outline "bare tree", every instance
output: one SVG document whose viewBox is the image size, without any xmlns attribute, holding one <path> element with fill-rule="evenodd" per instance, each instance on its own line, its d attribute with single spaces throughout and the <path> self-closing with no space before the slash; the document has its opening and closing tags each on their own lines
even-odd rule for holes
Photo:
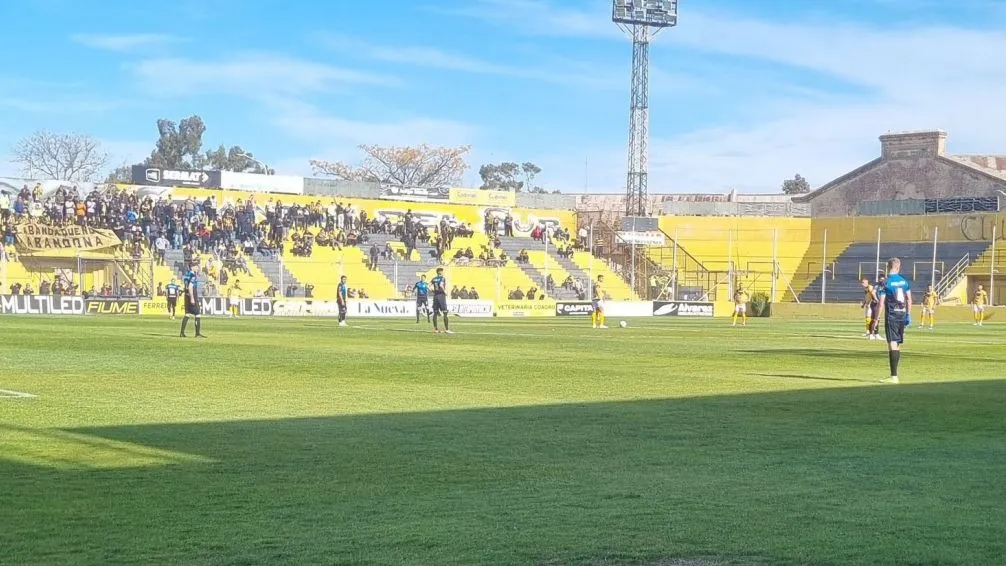
<svg viewBox="0 0 1006 566">
<path fill-rule="evenodd" d="M 99 142 L 90 136 L 82 134 L 63 134 L 39 130 L 15 143 L 12 152 L 12 161 L 21 165 L 23 174 L 30 178 L 46 177 L 51 179 L 74 182 L 96 181 L 108 162 L 108 154 L 103 151 Z"/>
<path fill-rule="evenodd" d="M 420 146 L 388 147 L 373 145 L 362 145 L 358 147 L 365 153 L 364 160 L 355 166 L 340 162 L 332 162 L 312 159 L 310 163 L 315 173 L 353 181 L 369 181 L 402 186 L 425 187 L 439 187 L 457 185 L 468 168 L 465 158 L 471 146 L 448 147 L 431 147 L 425 144 Z"/>
</svg>

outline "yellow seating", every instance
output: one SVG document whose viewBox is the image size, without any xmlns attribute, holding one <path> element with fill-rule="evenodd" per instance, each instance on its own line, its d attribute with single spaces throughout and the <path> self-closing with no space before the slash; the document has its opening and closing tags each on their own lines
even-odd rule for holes
<svg viewBox="0 0 1006 566">
<path fill-rule="evenodd" d="M 39 280 L 38 276 L 33 276 L 20 261 L 15 261 L 12 254 L 8 260 L 0 265 L 0 276 L 2 287 L 0 294 L 9 294 L 11 285 L 20 283 L 22 287 L 29 286 L 37 289 L 37 284 Z"/>
<path fill-rule="evenodd" d="M 551 275 L 556 287 L 560 287 L 563 283 L 571 274 L 564 268 L 552 257 L 543 250 L 527 250 L 530 265 L 540 271 L 544 276 Z"/>
<path fill-rule="evenodd" d="M 270 280 L 252 260 L 239 251 L 238 255 L 244 257 L 247 265 L 249 273 L 234 272 L 229 272 L 229 278 L 228 285 L 222 285 L 218 286 L 219 296 L 227 296 L 229 291 L 234 288 L 236 284 L 240 283 L 240 290 L 235 289 L 232 296 L 243 298 L 253 297 L 259 291 L 265 292 L 272 284 Z M 281 294 L 283 289 L 279 289 Z"/>
<path fill-rule="evenodd" d="M 625 280 L 610 269 L 604 261 L 595 258 L 588 252 L 574 252 L 572 260 L 580 269 L 589 274 L 596 282 L 597 276 L 604 275 L 604 291 L 612 300 L 638 300 L 638 297 Z"/>
<path fill-rule="evenodd" d="M 507 300 L 509 292 L 519 288 L 525 293 L 532 287 L 539 287 L 518 267 L 511 264 L 507 267 L 499 268 L 494 267 L 449 265 L 444 267 L 444 275 L 447 280 L 448 293 L 455 287 L 459 289 L 463 287 L 470 289 L 475 288 L 482 300 Z M 436 267 L 426 272 L 429 280 L 435 275 Z"/>
<path fill-rule="evenodd" d="M 370 298 L 379 299 L 400 298 L 401 294 L 382 272 L 369 269 L 364 251 L 358 247 L 346 246 L 342 250 L 316 245 L 312 251 L 312 256 L 308 258 L 295 256 L 289 250 L 289 245 L 284 252 L 283 259 L 284 267 L 303 285 L 311 284 L 315 286 L 313 293 L 314 297 L 320 299 L 332 299 L 336 298 L 339 281 L 344 274 L 347 278 L 347 287 L 354 289 L 363 289 Z"/>
</svg>

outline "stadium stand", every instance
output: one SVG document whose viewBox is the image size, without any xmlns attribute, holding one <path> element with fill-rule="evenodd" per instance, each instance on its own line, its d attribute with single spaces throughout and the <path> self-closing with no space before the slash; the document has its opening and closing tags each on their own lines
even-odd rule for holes
<svg viewBox="0 0 1006 566">
<path fill-rule="evenodd" d="M 968 275 L 977 276 L 988 276 L 993 269 L 997 275 L 1002 274 L 1006 278 L 1006 246 L 1002 242 L 998 242 L 996 247 L 994 261 L 992 255 L 992 249 L 989 244 L 975 259 L 970 265 L 967 271 Z"/>
<path fill-rule="evenodd" d="M 902 259 L 903 273 L 913 284 L 916 289 L 922 289 L 931 281 L 934 273 L 938 284 L 964 256 L 978 258 L 988 247 L 988 243 L 960 242 L 949 242 L 938 245 L 935 267 L 933 261 L 933 247 L 931 243 L 910 242 L 904 243 L 883 242 L 880 247 L 880 269 L 884 269 L 887 258 L 898 257 Z M 838 255 L 828 273 L 825 296 L 827 302 L 855 302 L 862 299 L 863 293 L 859 281 L 861 277 L 867 277 L 876 282 L 877 244 L 861 242 L 850 245 Z M 801 291 L 799 296 L 801 302 L 821 302 L 823 276 L 819 273 L 807 287 Z"/>
<path fill-rule="evenodd" d="M 535 254 L 534 261 L 515 262 L 521 250 L 534 248 L 530 236 L 534 226 L 572 227 L 576 217 L 570 212 L 513 209 L 511 218 L 507 210 L 445 204 L 354 199 L 345 203 L 330 199 L 328 204 L 308 196 L 259 194 L 208 189 L 176 188 L 153 191 L 145 187 L 138 196 L 172 204 L 186 222 L 181 240 L 189 240 L 194 232 L 200 254 L 191 254 L 188 262 L 178 248 L 179 239 L 171 234 L 172 248 L 166 252 L 167 267 L 155 266 L 152 284 L 154 288 L 180 276 L 193 257 L 204 263 L 209 254 L 218 266 L 211 278 L 217 293 L 224 294 L 234 285 L 232 262 L 243 260 L 242 273 L 238 276 L 245 297 L 252 293 L 303 297 L 309 287 L 314 298 L 333 298 L 340 275 L 348 276 L 350 289 L 363 289 L 370 298 L 399 298 L 412 284 L 417 273 L 430 272 L 439 262 L 435 259 L 436 229 L 441 222 L 473 233 L 456 236 L 443 260 L 447 265 L 459 249 L 471 248 L 476 258 L 490 242 L 485 233 L 468 230 L 468 226 L 480 226 L 484 218 L 497 217 L 498 247 L 493 255 L 507 254 L 506 267 L 498 267 L 495 258 L 488 267 L 476 268 L 476 262 L 453 269 L 452 282 L 479 289 L 488 298 L 506 298 L 512 290 L 545 289 L 547 264 L 555 284 L 548 296 L 572 299 L 577 293 L 562 286 L 570 270 L 562 269 L 554 248 L 549 250 L 547 263 L 544 255 Z M 405 259 L 406 246 L 398 229 L 407 214 L 433 232 L 431 240 L 414 243 L 409 259 Z M 340 245 L 320 245 L 322 228 L 330 228 L 329 237 L 354 240 L 350 227 L 362 239 L 354 245 L 345 241 Z M 309 252 L 299 249 L 295 239 L 309 236 Z M 219 242 L 236 239 L 236 249 L 220 249 Z M 373 246 L 378 247 L 376 269 L 370 269 Z M 230 271 L 226 284 L 220 279 L 221 267 Z M 333 216 L 339 220 L 339 226 L 333 226 Z M 585 279 L 576 286 L 587 286 Z M 227 226 L 218 224 L 222 217 Z"/>
<path fill-rule="evenodd" d="M 810 219 L 778 217 L 770 218 L 748 218 L 688 217 L 666 216 L 660 218 L 660 228 L 670 242 L 668 246 L 647 248 L 647 257 L 667 270 L 677 270 L 679 286 L 696 286 L 711 291 L 711 287 L 719 287 L 719 291 L 726 292 L 730 284 L 742 284 L 751 292 L 771 293 L 774 277 L 778 277 L 775 283 L 780 299 L 794 280 L 807 252 L 810 239 Z"/>
</svg>

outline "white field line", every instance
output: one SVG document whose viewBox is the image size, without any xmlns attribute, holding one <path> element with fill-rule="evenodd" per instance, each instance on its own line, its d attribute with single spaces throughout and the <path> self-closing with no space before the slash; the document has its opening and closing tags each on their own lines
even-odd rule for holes
<svg viewBox="0 0 1006 566">
<path fill-rule="evenodd" d="M 37 396 L 31 393 L 0 389 L 0 398 L 36 398 Z"/>
</svg>

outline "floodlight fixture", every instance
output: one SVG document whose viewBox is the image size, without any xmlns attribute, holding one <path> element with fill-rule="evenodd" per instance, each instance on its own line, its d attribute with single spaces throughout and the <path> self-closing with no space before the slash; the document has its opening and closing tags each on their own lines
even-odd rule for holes
<svg viewBox="0 0 1006 566">
<path fill-rule="evenodd" d="M 678 0 L 612 0 L 612 21 L 633 38 L 633 48 L 630 99 L 630 109 L 626 212 L 626 216 L 645 216 L 647 207 L 648 145 L 649 42 L 662 29 L 678 25 Z"/>
<path fill-rule="evenodd" d="M 629 25 L 643 25 L 658 28 L 674 27 L 677 23 L 677 0 L 613 0 L 613 10 L 612 21 L 618 24 Z"/>
</svg>

